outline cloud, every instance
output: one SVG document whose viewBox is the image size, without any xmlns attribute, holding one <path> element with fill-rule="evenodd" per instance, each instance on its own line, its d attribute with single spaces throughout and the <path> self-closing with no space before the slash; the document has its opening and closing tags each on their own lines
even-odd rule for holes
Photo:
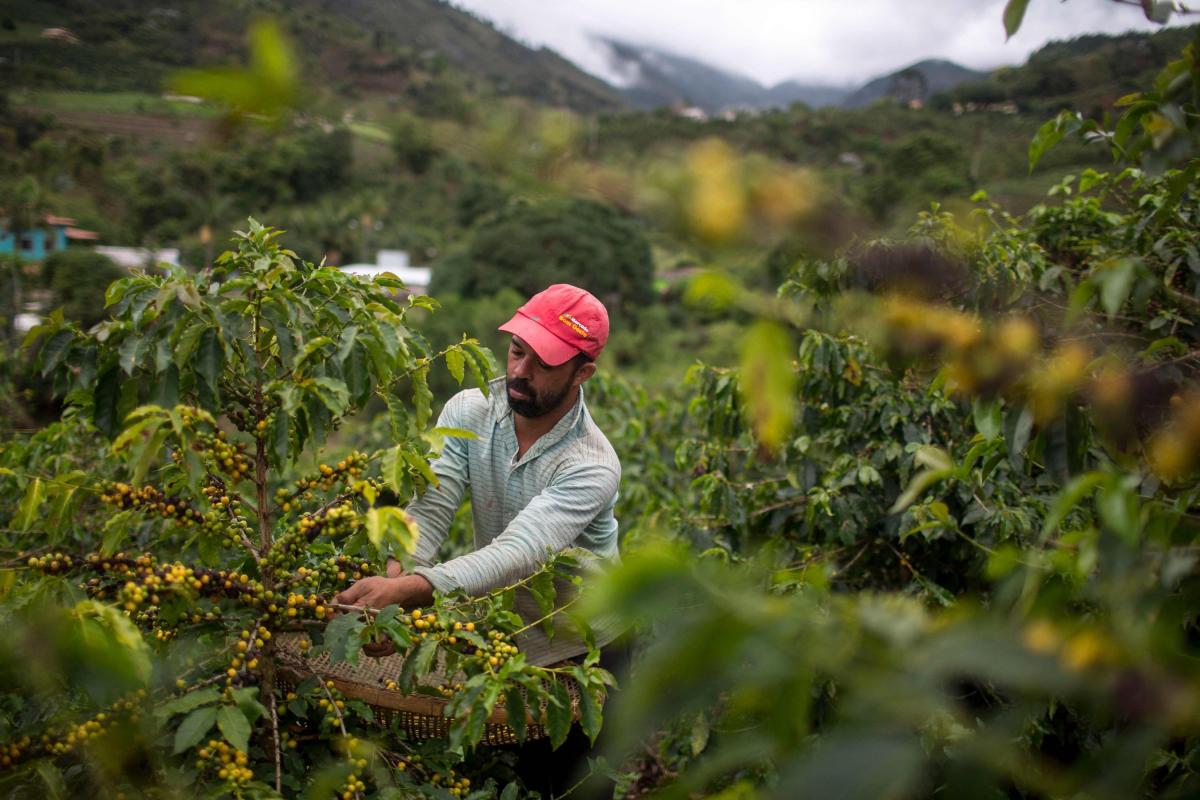
<svg viewBox="0 0 1200 800">
<path fill-rule="evenodd" d="M 629 78 L 616 73 L 594 36 L 606 36 L 657 47 L 771 84 L 792 78 L 812 83 L 855 84 L 925 58 L 947 58 L 979 70 L 1023 62 L 1030 53 L 1048 41 L 1085 34 L 1155 29 L 1137 7 L 1104 0 L 1032 0 L 1022 30 L 1006 43 L 1001 19 L 1005 0 L 857 0 L 845 4 L 808 0 L 519 0 L 456 0 L 455 4 L 494 22 L 500 29 L 532 45 L 551 47 L 584 69 L 618 84 Z"/>
</svg>

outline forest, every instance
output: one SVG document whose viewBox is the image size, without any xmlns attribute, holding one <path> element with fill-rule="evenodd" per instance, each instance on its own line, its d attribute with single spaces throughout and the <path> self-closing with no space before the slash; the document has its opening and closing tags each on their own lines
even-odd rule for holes
<svg viewBox="0 0 1200 800">
<path fill-rule="evenodd" d="M 1200 796 L 1200 244 L 1200 62 L 1196 26 L 1048 44 L 1027 61 L 911 106 L 884 100 L 864 109 L 792 107 L 704 120 L 622 109 L 610 89 L 545 50 L 517 54 L 487 22 L 432 0 L 396 2 L 397 22 L 371 3 L 182 2 L 176 8 L 3 0 L 0 12 L 0 106 L 0 213 L 6 232 L 34 230 L 61 218 L 103 244 L 178 249 L 179 261 L 126 269 L 83 242 L 32 260 L 0 252 L 0 677 L 0 790 L 6 797 L 485 798 L 1184 798 Z M 529 295 L 557 281 L 581 285 L 606 302 L 613 334 L 585 388 L 587 408 L 620 457 L 619 564 L 599 571 L 580 547 L 548 555 L 541 571 L 487 593 L 438 592 L 427 607 L 362 609 L 335 600 L 350 584 L 412 564 L 421 530 L 405 507 L 438 486 L 437 460 L 473 434 L 438 421 L 446 401 L 465 388 L 494 389 L 510 343 L 497 329 Z M 519 755 L 539 741 L 550 759 L 579 736 L 594 745 L 569 787 L 547 790 L 525 779 Z M 391 248 L 431 270 L 423 294 L 387 271 L 363 279 L 338 268 Z M 537 665 L 519 647 L 532 632 L 580 638 L 585 656 Z M 629 670 L 611 670 L 595 640 L 601 619 L 626 631 Z M 439 555 L 447 560 L 473 549 L 471 499 L 460 508 Z M 995 28 L 1016 34 L 1031 0 L 1008 0 Z M 1145 1 L 1123 11 L 1162 22 L 1181 5 Z M 428 42 L 475 42 L 469 60 L 452 60 Z M 84 43 L 46 39 L 52 23 Z"/>
</svg>

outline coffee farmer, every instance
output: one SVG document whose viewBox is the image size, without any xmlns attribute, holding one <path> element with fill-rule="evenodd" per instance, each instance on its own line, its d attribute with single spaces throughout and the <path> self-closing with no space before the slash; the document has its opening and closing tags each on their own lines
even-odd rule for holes
<svg viewBox="0 0 1200 800">
<path fill-rule="evenodd" d="M 605 306 L 585 289 L 558 283 L 531 297 L 500 330 L 511 334 L 504 377 L 492 380 L 487 397 L 478 388 L 462 391 L 449 400 L 439 418 L 438 426 L 470 430 L 476 438 L 447 438 L 442 454 L 431 465 L 440 480 L 407 508 L 420 529 L 413 570 L 405 574 L 398 562 L 390 561 L 386 575 L 362 579 L 336 596 L 339 603 L 378 608 L 393 604 L 409 608 L 430 603 L 434 592 L 458 589 L 475 596 L 516 583 L 537 571 L 551 556 L 568 548 L 579 548 L 599 563 L 618 560 L 617 525 L 614 515 L 621 465 L 609 442 L 593 421 L 584 400 L 583 384 L 596 372 L 596 361 L 608 338 L 609 322 Z M 581 638 L 564 629 L 551 638 L 535 625 L 516 642 L 531 664 L 550 664 L 587 652 Z M 440 564 L 434 561 L 468 489 L 472 499 L 474 550 Z M 516 610 L 529 622 L 541 616 L 536 603 L 526 592 L 516 594 Z M 598 646 L 611 641 L 618 630 L 595 619 L 591 624 Z M 559 585 L 559 604 L 572 587 L 564 580 Z"/>
</svg>

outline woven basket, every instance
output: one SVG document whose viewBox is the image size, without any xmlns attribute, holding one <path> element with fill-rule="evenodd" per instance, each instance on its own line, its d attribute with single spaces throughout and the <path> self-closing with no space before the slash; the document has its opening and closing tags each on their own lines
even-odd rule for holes
<svg viewBox="0 0 1200 800">
<path fill-rule="evenodd" d="M 447 737 L 451 720 L 447 715 L 448 700 L 421 694 L 407 694 L 386 688 L 387 681 L 396 679 L 403 667 L 404 656 L 392 655 L 378 658 L 362 656 L 356 666 L 344 661 L 334 664 L 327 653 L 310 656 L 300 650 L 300 641 L 306 637 L 302 634 L 281 633 L 275 638 L 281 682 L 293 688 L 312 675 L 333 683 L 335 688 L 346 697 L 363 701 L 373 709 L 376 722 L 386 728 L 396 721 L 410 739 L 423 740 Z M 481 743 L 488 745 L 516 744 L 519 740 L 508 723 L 509 716 L 504 705 L 497 705 L 488 718 Z M 445 686 L 466 680 L 461 673 L 447 677 L 440 662 L 423 677 L 423 686 Z M 540 709 L 534 708 L 526 713 L 526 740 L 545 738 L 547 733 L 540 720 Z M 580 711 L 579 688 L 574 681 L 563 679 L 571 702 L 572 720 L 578 720 Z"/>
</svg>

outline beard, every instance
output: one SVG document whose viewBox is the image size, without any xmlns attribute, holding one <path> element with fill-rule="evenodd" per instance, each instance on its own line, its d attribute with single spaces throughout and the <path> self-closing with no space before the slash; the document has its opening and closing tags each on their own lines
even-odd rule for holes
<svg viewBox="0 0 1200 800">
<path fill-rule="evenodd" d="M 544 392 L 540 394 L 535 392 L 525 379 L 510 379 L 506 377 L 506 397 L 511 410 L 522 417 L 533 418 L 543 416 L 558 408 L 570 390 L 571 386 L 571 379 L 567 380 L 559 390 Z M 525 399 L 514 398 L 508 391 L 509 387 L 527 396 Z"/>
</svg>

